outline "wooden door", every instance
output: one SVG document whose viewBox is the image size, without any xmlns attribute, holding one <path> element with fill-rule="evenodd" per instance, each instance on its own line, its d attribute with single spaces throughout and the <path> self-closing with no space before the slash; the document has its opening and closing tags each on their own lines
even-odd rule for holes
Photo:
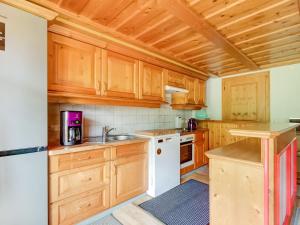
<svg viewBox="0 0 300 225">
<path fill-rule="evenodd" d="M 125 157 L 121 157 L 112 162 L 111 173 L 111 205 L 113 206 L 145 192 L 148 186 L 148 168 L 147 164 L 148 160 L 147 154 L 142 154 Z"/>
<path fill-rule="evenodd" d="M 172 71 L 169 70 L 168 73 L 168 77 L 167 84 L 170 86 L 172 86 L 180 88 L 185 88 L 185 76 L 182 74 Z"/>
<path fill-rule="evenodd" d="M 258 121 L 265 122 L 269 121 L 269 72 L 263 72 L 255 75 L 243 76 L 235 77 L 231 78 L 223 79 L 223 108 L 223 120 L 239 120 Z"/>
<path fill-rule="evenodd" d="M 138 60 L 116 53 L 110 51 L 102 50 L 102 74 L 101 91 L 103 96 L 112 97 L 125 98 L 134 99 L 138 98 Z"/>
<path fill-rule="evenodd" d="M 51 91 L 67 92 L 94 95 L 98 93 L 99 95 L 100 65 L 101 50 L 96 47 L 76 40 L 52 33 L 48 33 L 48 89 Z"/>
<path fill-rule="evenodd" d="M 140 61 L 139 69 L 139 85 L 140 89 L 139 91 L 140 95 L 140 99 L 151 100 L 163 101 L 164 100 L 165 90 L 164 91 L 165 82 L 164 82 L 166 74 L 166 70 L 160 67 L 145 63 Z"/>
</svg>

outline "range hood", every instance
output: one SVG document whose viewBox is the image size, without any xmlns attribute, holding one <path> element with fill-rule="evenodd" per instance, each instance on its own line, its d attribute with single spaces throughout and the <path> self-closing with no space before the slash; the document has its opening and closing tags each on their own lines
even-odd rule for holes
<svg viewBox="0 0 300 225">
<path fill-rule="evenodd" d="M 180 88 L 172 86 L 166 85 L 165 87 L 165 91 L 167 94 L 178 93 L 188 93 L 188 90 L 183 88 Z"/>
</svg>

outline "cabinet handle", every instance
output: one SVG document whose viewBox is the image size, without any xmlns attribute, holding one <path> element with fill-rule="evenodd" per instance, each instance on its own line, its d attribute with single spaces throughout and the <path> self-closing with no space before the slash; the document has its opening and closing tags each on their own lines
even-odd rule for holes
<svg viewBox="0 0 300 225">
<path fill-rule="evenodd" d="M 77 161 L 80 161 L 89 160 L 93 157 L 89 156 L 88 157 L 80 158 L 77 159 Z"/>
<path fill-rule="evenodd" d="M 119 174 L 118 173 L 118 169 L 116 165 L 114 166 L 115 170 L 115 175 Z"/>
<path fill-rule="evenodd" d="M 79 209 L 87 208 L 91 206 L 91 203 L 87 203 L 89 204 L 86 204 L 79 206 Z"/>
</svg>

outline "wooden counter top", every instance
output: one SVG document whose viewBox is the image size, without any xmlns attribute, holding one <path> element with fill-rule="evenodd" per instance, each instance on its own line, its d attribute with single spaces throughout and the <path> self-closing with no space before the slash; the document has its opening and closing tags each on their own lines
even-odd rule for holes
<svg viewBox="0 0 300 225">
<path fill-rule="evenodd" d="M 250 138 L 245 140 L 228 145 L 208 151 L 206 154 L 209 159 L 218 158 L 218 159 L 231 160 L 239 162 L 247 163 L 260 166 L 264 166 L 263 165 L 261 161 L 261 144 L 259 139 L 255 138 Z"/>
<path fill-rule="evenodd" d="M 201 132 L 209 130 L 205 128 L 199 128 L 199 129 L 191 131 L 186 131 L 188 130 L 183 131 L 182 129 L 161 129 L 149 130 L 139 131 L 135 132 L 136 134 L 150 136 L 158 136 L 172 134 L 180 133 L 180 135 L 194 134 L 198 132 Z"/>
<path fill-rule="evenodd" d="M 147 138 L 141 138 L 137 137 L 137 138 L 131 140 L 127 140 L 111 142 L 103 144 L 99 143 L 89 143 L 87 142 L 79 145 L 69 146 L 63 146 L 49 147 L 48 150 L 48 155 L 54 155 L 65 154 L 75 152 L 86 151 L 104 148 L 117 146 L 122 145 L 137 143 L 142 142 L 149 141 L 149 139 Z"/>
<path fill-rule="evenodd" d="M 296 127 L 300 125 L 300 124 L 290 123 L 256 123 L 258 124 L 254 124 L 248 125 L 242 128 L 234 128 L 229 130 L 229 134 L 236 136 L 250 137 L 265 138 L 270 138 L 278 136 L 291 130 L 296 128 Z"/>
</svg>

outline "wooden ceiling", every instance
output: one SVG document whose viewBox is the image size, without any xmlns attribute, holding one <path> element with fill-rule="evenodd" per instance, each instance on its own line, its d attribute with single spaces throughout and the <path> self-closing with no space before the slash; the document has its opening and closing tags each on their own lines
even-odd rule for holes
<svg viewBox="0 0 300 225">
<path fill-rule="evenodd" d="M 177 0 L 29 0 L 35 3 L 58 12 L 61 17 L 82 22 L 114 36 L 131 42 L 181 62 L 207 74 L 212 74 L 222 76 L 263 68 L 267 68 L 296 63 L 300 63 L 300 8 L 298 0 Z"/>
</svg>

